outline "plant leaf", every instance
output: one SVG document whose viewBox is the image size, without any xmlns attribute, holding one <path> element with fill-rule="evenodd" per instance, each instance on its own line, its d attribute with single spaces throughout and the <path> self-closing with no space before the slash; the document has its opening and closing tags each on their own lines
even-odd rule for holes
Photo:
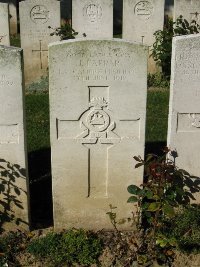
<svg viewBox="0 0 200 267">
<path fill-rule="evenodd" d="M 134 196 L 133 196 L 129 197 L 129 199 L 127 201 L 127 203 L 133 203 L 138 202 L 138 198 Z"/>
</svg>

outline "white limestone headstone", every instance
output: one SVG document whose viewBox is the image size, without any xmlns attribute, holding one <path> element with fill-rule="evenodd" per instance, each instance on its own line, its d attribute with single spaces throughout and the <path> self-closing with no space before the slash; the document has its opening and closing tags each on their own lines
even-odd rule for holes
<svg viewBox="0 0 200 267">
<path fill-rule="evenodd" d="M 176 19 L 181 15 L 182 15 L 184 19 L 188 20 L 190 22 L 193 20 L 197 21 L 198 24 L 200 24 L 200 1 L 198 0 L 174 0 L 174 18 Z"/>
<path fill-rule="evenodd" d="M 200 139 L 200 62 L 200 34 L 197 35 L 193 35 L 177 37 L 173 39 L 172 64 L 171 80 L 170 99 L 169 117 L 168 126 L 168 146 L 173 150 L 177 152 L 178 156 L 175 160 L 177 166 L 187 171 L 191 174 L 200 177 L 199 161 Z"/>
<path fill-rule="evenodd" d="M 0 2 L 4 3 L 8 3 L 9 7 L 9 20 L 10 30 L 10 34 L 16 34 L 17 32 L 17 1 L 15 0 L 0 0 Z"/>
<path fill-rule="evenodd" d="M 52 161 L 53 196 L 54 214 L 54 225 L 56 229 L 75 227 L 82 227 L 88 229 L 111 229 L 112 226 L 106 213 L 109 209 L 109 204 L 116 206 L 119 219 L 131 215 L 132 205 L 127 204 L 128 197 L 127 186 L 133 183 L 139 185 L 143 182 L 143 168 L 134 169 L 133 155 L 139 155 L 144 156 L 145 128 L 147 81 L 147 47 L 116 39 L 110 40 L 80 40 L 66 41 L 50 44 L 49 49 L 50 106 L 50 126 Z M 122 226 L 125 230 L 127 225 Z"/>
<path fill-rule="evenodd" d="M 83 34 L 86 34 L 86 37 L 91 38 L 113 38 L 113 0 L 72 0 L 72 27 L 75 31 L 79 33 L 78 37 L 83 37 Z"/>
<path fill-rule="evenodd" d="M 49 26 L 54 29 L 60 26 L 60 2 L 55 0 L 27 0 L 19 3 L 20 21 L 21 46 L 24 51 L 25 80 L 26 85 L 39 80 L 43 77 L 47 76 L 48 62 L 48 45 L 49 43 L 60 39 L 59 36 L 49 36 L 54 30 L 48 28 Z"/>
<path fill-rule="evenodd" d="M 1 218 L 0 227 L 8 229 L 22 228 L 27 229 L 29 221 L 28 210 L 28 190 L 27 159 L 26 155 L 25 128 L 24 105 L 23 101 L 24 97 L 22 54 L 22 49 L 8 47 L 0 45 L 0 97 L 1 101 L 0 110 L 1 115 L 0 118 L 0 177 L 1 183 L 0 206 Z M 17 225 L 19 221 L 19 226 Z"/>
<path fill-rule="evenodd" d="M 8 4 L 4 3 L 0 3 L 0 44 L 3 45 L 10 45 L 10 41 L 9 28 L 9 17 L 8 8 Z"/>
<path fill-rule="evenodd" d="M 156 38 L 152 35 L 156 32 L 155 31 L 163 29 L 164 17 L 164 0 L 124 0 L 123 5 L 123 38 L 131 41 L 135 41 L 141 43 L 151 46 L 154 42 Z"/>
</svg>

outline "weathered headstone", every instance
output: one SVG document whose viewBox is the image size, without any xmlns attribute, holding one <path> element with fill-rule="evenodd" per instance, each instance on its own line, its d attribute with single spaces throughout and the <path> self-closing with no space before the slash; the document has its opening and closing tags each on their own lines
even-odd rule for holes
<svg viewBox="0 0 200 267">
<path fill-rule="evenodd" d="M 177 152 L 177 156 L 175 160 L 177 166 L 187 171 L 193 175 L 200 177 L 199 160 L 200 138 L 200 63 L 199 59 L 200 57 L 200 34 L 196 35 L 192 35 L 181 37 L 177 37 L 173 40 L 172 63 L 171 90 L 170 95 L 169 121 L 168 122 L 168 146 L 173 150 Z"/>
<path fill-rule="evenodd" d="M 9 27 L 9 20 L 8 15 L 9 17 L 8 10 L 8 4 L 4 3 L 0 3 L 0 44 L 3 45 L 10 45 Z"/>
<path fill-rule="evenodd" d="M 22 49 L 8 47 L 0 45 L 0 93 L 1 105 L 0 110 L 1 114 L 0 119 L 0 178 L 1 182 L 0 207 L 0 218 L 1 216 L 0 228 L 14 229 L 15 228 L 28 228 L 29 219 L 28 218 L 28 200 L 27 189 L 28 185 L 27 166 L 26 147 L 24 131 L 25 127 L 24 108 L 23 100 L 24 96 L 22 60 Z"/>
<path fill-rule="evenodd" d="M 127 186 L 133 183 L 140 185 L 143 180 L 143 168 L 134 169 L 133 155 L 144 155 L 144 151 L 147 80 L 147 48 L 143 46 L 124 41 L 114 40 L 79 40 L 73 41 L 65 41 L 49 45 L 50 106 L 52 166 L 54 217 L 55 228 L 72 227 L 81 227 L 93 229 L 112 228 L 106 212 L 109 211 L 109 204 L 116 206 L 119 218 L 130 216 L 130 211 L 132 207 L 127 204 Z M 121 227 L 127 228 L 127 224 Z"/>
<path fill-rule="evenodd" d="M 0 0 L 0 2 L 4 3 L 8 3 L 9 5 L 9 20 L 10 30 L 10 34 L 16 34 L 17 32 L 17 1 L 15 0 Z"/>
<path fill-rule="evenodd" d="M 188 20 L 190 22 L 193 20 L 197 21 L 198 24 L 200 24 L 200 1 L 198 0 L 174 0 L 174 18 L 176 19 L 181 15 L 182 15 L 184 19 Z"/>
<path fill-rule="evenodd" d="M 31 82 L 40 80 L 41 76 L 45 77 L 47 75 L 48 61 L 48 44 L 54 41 L 59 40 L 59 36 L 49 36 L 54 31 L 48 28 L 49 26 L 54 29 L 60 26 L 60 2 L 55 0 L 27 0 L 19 3 L 20 21 L 21 46 L 24 50 L 25 81 L 27 85 L 31 83 Z"/>
<path fill-rule="evenodd" d="M 72 0 L 72 28 L 79 33 L 78 37 L 83 37 L 83 34 L 86 34 L 86 37 L 93 38 L 113 38 L 113 0 Z"/>
<path fill-rule="evenodd" d="M 135 41 L 141 43 L 151 46 L 155 42 L 155 38 L 153 35 L 155 31 L 163 29 L 164 17 L 164 0 L 124 0 L 123 5 L 123 38 L 131 41 Z"/>
</svg>

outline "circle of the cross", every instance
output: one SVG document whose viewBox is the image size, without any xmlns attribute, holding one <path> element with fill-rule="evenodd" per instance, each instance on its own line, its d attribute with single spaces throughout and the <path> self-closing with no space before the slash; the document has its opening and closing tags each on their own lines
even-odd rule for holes
<svg viewBox="0 0 200 267">
<path fill-rule="evenodd" d="M 143 20 L 146 20 L 150 18 L 152 14 L 154 9 L 153 10 L 153 5 L 148 1 L 139 1 L 135 6 L 134 11 L 135 15 L 139 16 L 137 17 Z"/>
<path fill-rule="evenodd" d="M 37 24 L 42 24 L 46 23 L 49 19 L 49 12 L 45 6 L 43 5 L 38 5 L 34 6 L 31 10 L 30 15 L 32 21 Z"/>
<path fill-rule="evenodd" d="M 86 125 L 89 130 L 95 132 L 102 132 L 106 130 L 110 124 L 110 118 L 108 114 L 103 110 L 92 110 L 88 115 L 86 119 Z"/>
</svg>

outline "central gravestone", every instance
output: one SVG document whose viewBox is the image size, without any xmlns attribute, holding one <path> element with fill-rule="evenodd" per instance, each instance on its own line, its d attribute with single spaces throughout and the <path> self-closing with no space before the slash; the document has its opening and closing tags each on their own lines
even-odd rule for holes
<svg viewBox="0 0 200 267">
<path fill-rule="evenodd" d="M 24 52 L 25 80 L 26 84 L 30 84 L 32 82 L 39 81 L 43 75 L 43 77 L 47 76 L 48 64 L 48 44 L 57 40 L 59 40 L 59 36 L 50 36 L 53 30 L 48 28 L 50 27 L 54 29 L 60 26 L 60 3 L 55 0 L 27 0 L 19 3 L 20 22 L 20 26 L 21 46 L 23 48 Z"/>
<path fill-rule="evenodd" d="M 72 0 L 72 25 L 73 29 L 79 33 L 78 37 L 83 37 L 83 34 L 90 38 L 113 38 L 113 0 Z"/>
<path fill-rule="evenodd" d="M 79 40 L 56 43 L 49 46 L 50 97 L 51 144 L 52 154 L 52 168 L 54 211 L 54 223 L 56 230 L 65 227 L 80 227 L 94 229 L 113 228 L 106 213 L 109 209 L 109 203 L 118 207 L 117 211 L 119 218 L 130 216 L 132 207 L 127 204 L 127 186 L 133 183 L 139 185 L 143 182 L 143 168 L 135 169 L 133 155 L 144 155 L 145 121 L 146 107 L 147 51 L 145 47 L 127 42 L 114 40 Z"/>
</svg>

